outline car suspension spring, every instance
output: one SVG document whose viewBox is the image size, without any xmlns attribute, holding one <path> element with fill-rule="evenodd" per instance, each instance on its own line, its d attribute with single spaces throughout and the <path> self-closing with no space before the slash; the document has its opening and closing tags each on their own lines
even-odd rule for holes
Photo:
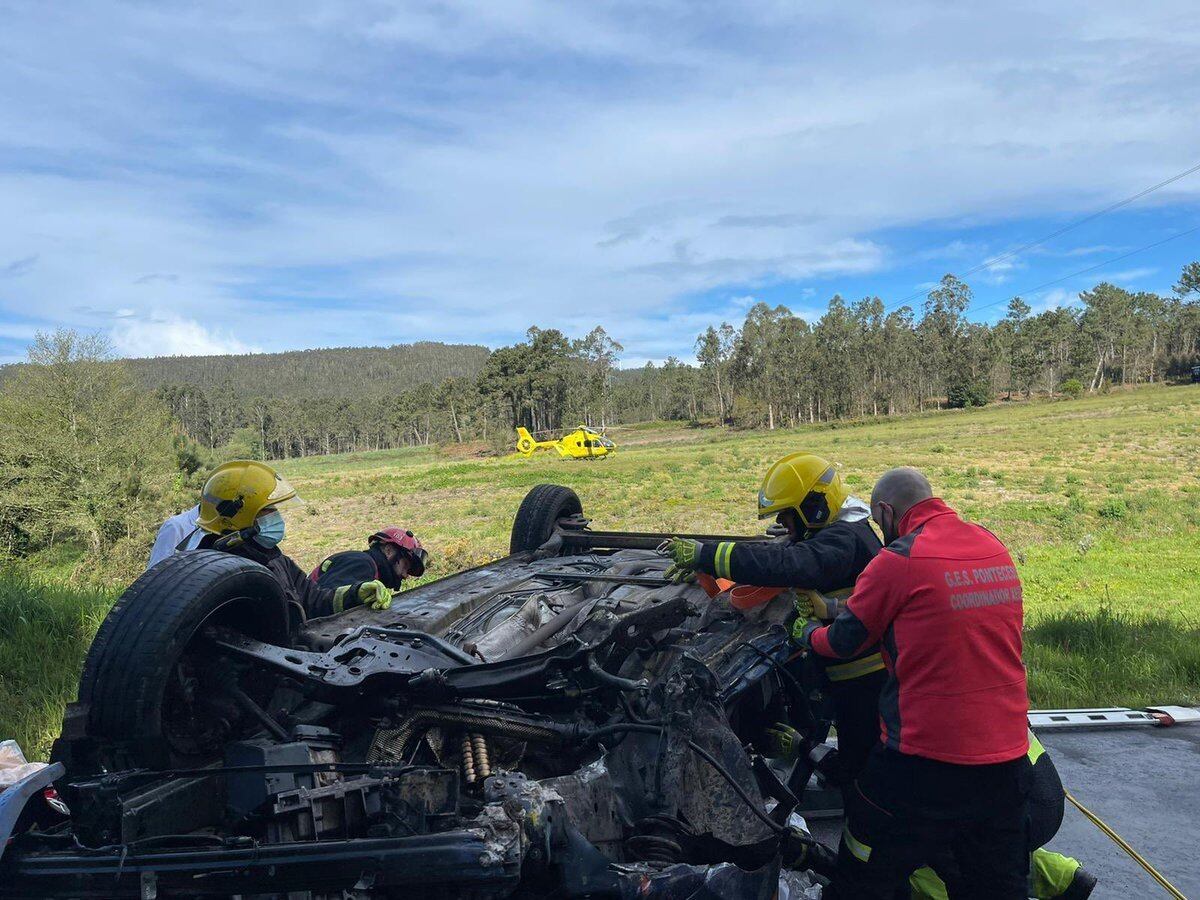
<svg viewBox="0 0 1200 900">
<path fill-rule="evenodd" d="M 654 815 L 638 820 L 634 825 L 635 833 L 625 841 L 625 851 L 634 859 L 660 865 L 667 865 L 680 862 L 684 859 L 684 842 L 688 837 L 686 829 L 677 819 L 669 816 Z"/>
<path fill-rule="evenodd" d="M 634 859 L 660 865 L 668 865 L 678 862 L 682 857 L 683 852 L 680 843 L 662 835 L 650 834 L 637 834 L 628 838 L 625 843 L 626 849 Z"/>
<path fill-rule="evenodd" d="M 475 761 L 471 738 L 470 734 L 464 733 L 462 739 L 461 747 L 462 757 L 462 763 L 465 781 L 469 784 L 475 783 L 476 777 Z"/>
<path fill-rule="evenodd" d="M 567 729 L 538 721 L 530 721 L 531 717 L 507 710 L 484 709 L 460 706 L 452 708 L 428 708 L 415 710 L 395 728 L 382 728 L 377 733 L 367 755 L 367 762 L 394 761 L 406 758 L 406 750 L 411 740 L 432 727 L 456 726 L 469 734 L 475 733 L 496 735 L 539 744 L 561 745 L 571 742 Z"/>
<path fill-rule="evenodd" d="M 471 735 L 471 742 L 474 758 L 476 775 L 481 780 L 489 777 L 491 773 L 489 753 L 486 741 L 482 734 L 475 733 Z"/>
</svg>

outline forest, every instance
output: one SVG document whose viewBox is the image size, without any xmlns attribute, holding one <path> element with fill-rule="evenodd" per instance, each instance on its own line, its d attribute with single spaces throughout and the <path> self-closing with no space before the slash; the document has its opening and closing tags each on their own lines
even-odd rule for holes
<svg viewBox="0 0 1200 900">
<path fill-rule="evenodd" d="M 555 329 L 530 328 L 524 341 L 496 349 L 428 343 L 382 348 L 352 348 L 241 356 L 131 360 L 134 374 L 158 394 L 188 437 L 206 449 L 236 455 L 282 458 L 446 442 L 480 441 L 506 447 L 517 424 L 538 433 L 583 423 L 593 427 L 647 420 L 712 421 L 723 425 L 770 428 L 846 418 L 887 416 L 934 408 L 981 405 L 995 398 L 1070 395 L 1179 376 L 1200 360 L 1200 262 L 1185 267 L 1171 295 L 1135 293 L 1104 282 L 1080 294 L 1080 304 L 1035 311 L 1019 297 L 1009 300 L 1005 315 L 992 325 L 969 320 L 973 292 L 964 281 L 947 274 L 916 310 L 906 305 L 891 309 L 877 296 L 850 302 L 835 295 L 818 321 L 805 321 L 783 306 L 754 305 L 741 323 L 715 323 L 695 339 L 695 365 L 673 358 L 633 370 L 619 368 L 621 345 L 601 327 L 574 341 Z"/>
</svg>

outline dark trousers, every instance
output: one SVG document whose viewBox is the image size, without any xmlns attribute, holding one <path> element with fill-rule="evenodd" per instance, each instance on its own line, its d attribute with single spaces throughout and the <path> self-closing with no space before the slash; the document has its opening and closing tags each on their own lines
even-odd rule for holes
<svg viewBox="0 0 1200 900">
<path fill-rule="evenodd" d="M 888 675 L 882 670 L 844 681 L 828 682 L 824 687 L 832 701 L 838 741 L 838 757 L 843 783 L 848 787 L 863 769 L 873 748 L 880 745 L 879 696 Z"/>
<path fill-rule="evenodd" d="M 952 900 L 1025 900 L 1029 860 L 1026 834 L 1023 772 L 1028 763 L 1024 756 L 1010 763 L 984 766 L 960 766 L 899 754 L 881 746 L 873 752 L 852 791 L 839 850 L 836 874 L 824 897 L 857 900 L 893 900 L 915 869 L 947 859 L 947 889 Z"/>
</svg>

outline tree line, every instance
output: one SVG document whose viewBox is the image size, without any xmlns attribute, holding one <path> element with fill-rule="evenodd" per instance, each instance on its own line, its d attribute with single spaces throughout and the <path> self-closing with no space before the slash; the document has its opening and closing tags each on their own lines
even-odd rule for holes
<svg viewBox="0 0 1200 900">
<path fill-rule="evenodd" d="M 646 367 L 641 378 L 628 383 L 619 408 L 632 417 L 682 418 L 681 397 L 688 396 L 690 418 L 708 415 L 725 424 L 765 427 L 898 414 L 934 408 L 980 406 L 996 398 L 1072 395 L 1181 376 L 1200 361 L 1200 264 L 1189 264 L 1171 296 L 1129 291 L 1105 282 L 1079 295 L 1080 305 L 1034 312 L 1021 297 L 1011 298 L 1002 319 L 991 325 L 967 319 L 973 296 L 968 284 L 949 274 L 928 294 L 919 313 L 906 305 L 889 311 L 880 297 L 868 297 L 851 303 L 834 295 L 824 315 L 810 324 L 782 306 L 754 305 L 739 328 L 726 323 L 708 328 L 696 341 L 697 370 L 681 374 L 675 360 L 660 368 Z"/>
<path fill-rule="evenodd" d="M 579 340 L 555 329 L 530 328 L 523 341 L 488 352 L 485 348 L 427 343 L 387 348 L 350 348 L 248 356 L 130 361 L 137 376 L 152 385 L 188 438 L 208 450 L 237 455 L 277 458 L 480 440 L 498 448 L 510 445 L 514 426 L 547 433 L 581 424 L 597 427 L 650 419 L 716 423 L 764 428 L 982 404 L 992 399 L 1097 392 L 1111 385 L 1150 382 L 1177 376 L 1200 361 L 1200 262 L 1186 266 L 1171 296 L 1129 291 L 1106 282 L 1080 294 L 1080 305 L 1034 311 L 1020 296 L 1010 299 L 1005 315 L 992 325 L 969 320 L 973 292 L 964 281 L 947 274 L 919 305 L 890 309 L 879 296 L 850 301 L 835 295 L 820 318 L 809 322 L 782 306 L 754 305 L 740 324 L 714 324 L 696 338 L 694 364 L 674 358 L 629 371 L 618 368 L 622 346 L 599 325 Z"/>
</svg>

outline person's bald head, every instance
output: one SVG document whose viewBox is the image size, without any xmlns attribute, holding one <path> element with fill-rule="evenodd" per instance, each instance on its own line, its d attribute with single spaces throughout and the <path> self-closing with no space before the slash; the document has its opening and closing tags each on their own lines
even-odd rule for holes
<svg viewBox="0 0 1200 900">
<path fill-rule="evenodd" d="M 925 476 L 918 470 L 908 467 L 898 467 L 885 472 L 876 483 L 872 493 L 871 504 L 872 516 L 883 531 L 885 542 L 889 543 L 899 536 L 898 530 L 900 521 L 912 506 L 933 496 L 931 485 Z"/>
</svg>

